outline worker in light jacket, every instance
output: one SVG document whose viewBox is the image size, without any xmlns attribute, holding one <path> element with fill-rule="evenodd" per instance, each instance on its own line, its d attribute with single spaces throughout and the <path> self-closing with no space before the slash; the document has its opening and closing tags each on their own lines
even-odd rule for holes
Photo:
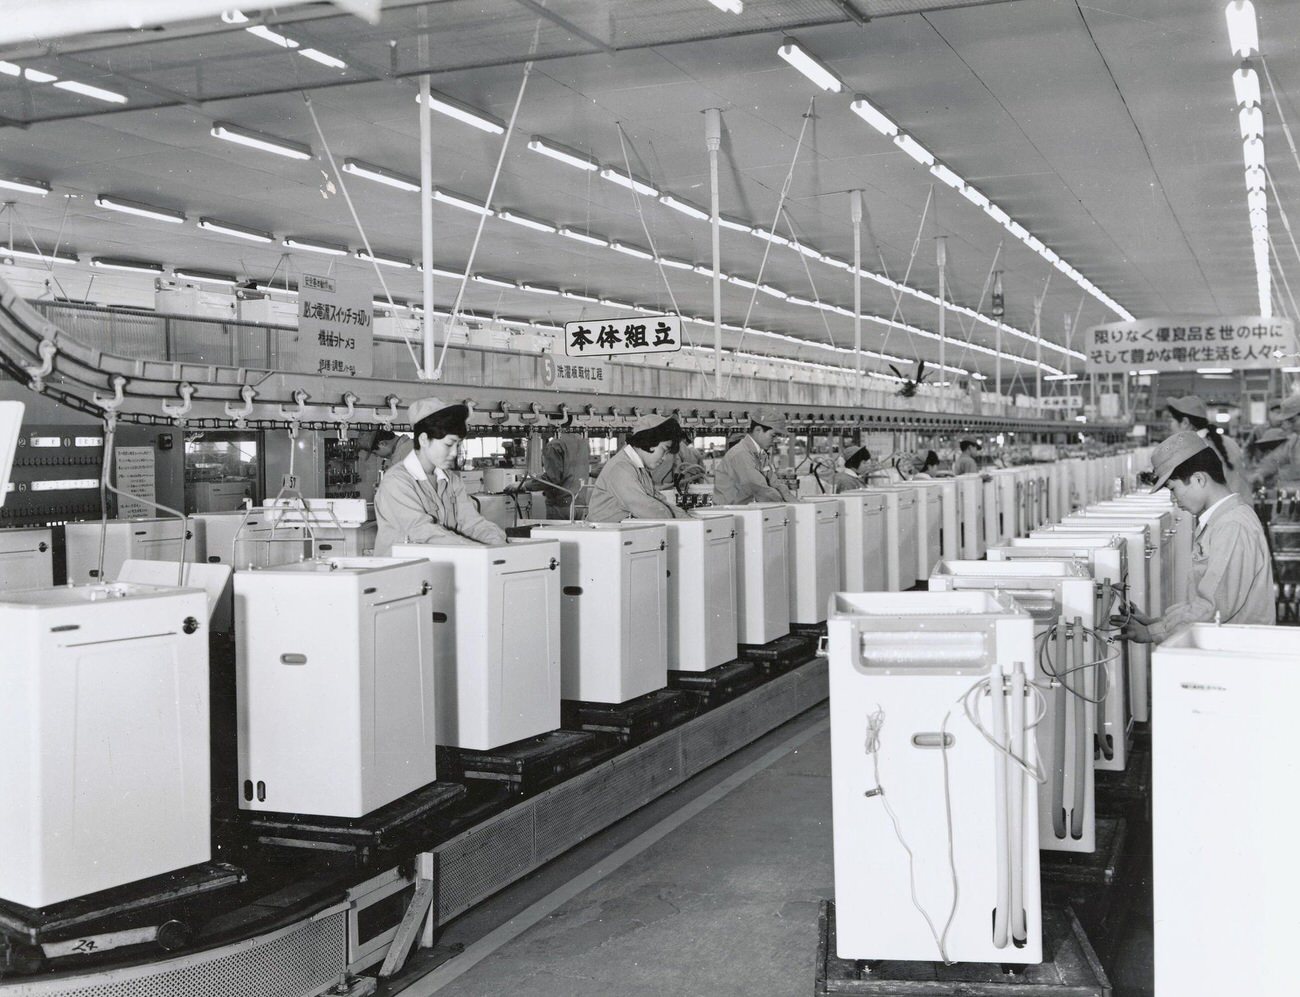
<svg viewBox="0 0 1300 997">
<path fill-rule="evenodd" d="M 467 432 L 468 407 L 461 405 L 448 405 L 435 397 L 412 402 L 410 413 L 414 439 L 412 452 L 383 475 L 375 499 L 377 533 L 374 552 L 376 556 L 390 556 L 394 543 L 428 543 L 474 545 L 505 544 L 505 532 L 480 514 L 455 469 L 458 447 Z"/>
<path fill-rule="evenodd" d="M 962 439 L 959 444 L 960 454 L 955 458 L 951 472 L 956 476 L 964 474 L 979 473 L 979 466 L 974 456 L 979 446 L 973 439 Z"/>
<path fill-rule="evenodd" d="M 795 497 L 778 478 L 771 464 L 769 453 L 780 437 L 788 435 L 786 421 L 783 416 L 772 412 L 760 414 L 752 420 L 748 433 L 726 452 L 714 469 L 714 502 L 720 505 L 750 504 L 756 502 L 794 502 Z"/>
<path fill-rule="evenodd" d="M 1278 427 L 1288 434 L 1285 442 L 1276 446 L 1259 461 L 1252 474 L 1252 484 L 1292 486 L 1300 484 L 1300 396 L 1293 395 L 1279 403 L 1277 411 Z"/>
<path fill-rule="evenodd" d="M 587 438 L 581 433 L 565 432 L 559 434 L 545 445 L 542 452 L 542 471 L 540 477 L 527 479 L 522 487 L 528 492 L 543 491 L 545 495 L 547 519 L 573 519 L 573 510 L 578 506 L 577 496 L 589 480 L 591 453 Z"/>
<path fill-rule="evenodd" d="M 656 489 L 652 476 L 653 470 L 670 457 L 682 439 L 682 431 L 675 419 L 657 414 L 637 416 L 624 447 L 610 458 L 598 476 L 591 494 L 587 518 L 591 522 L 613 523 L 632 518 L 664 519 L 669 518 L 691 518 L 689 513 L 665 501 Z"/>
<path fill-rule="evenodd" d="M 867 478 L 871 471 L 877 468 L 880 462 L 872 460 L 870 450 L 862 445 L 852 452 L 844 459 L 842 468 L 836 471 L 833 484 L 833 491 L 837 494 L 867 488 Z"/>
<path fill-rule="evenodd" d="M 1170 419 L 1170 425 L 1173 432 L 1188 431 L 1194 432 L 1209 443 L 1219 457 L 1225 471 L 1225 479 L 1230 489 L 1249 503 L 1252 499 L 1253 491 L 1245 475 L 1245 457 L 1242 449 L 1236 441 L 1219 432 L 1218 428 L 1210 423 L 1206 405 L 1198 396 L 1188 395 L 1166 402 L 1166 410 Z"/>
<path fill-rule="evenodd" d="M 1176 505 L 1196 517 L 1191 573 L 1186 580 L 1185 598 L 1169 607 L 1158 620 L 1134 611 L 1122 631 L 1125 638 L 1141 643 L 1160 642 L 1182 624 L 1217 621 L 1224 624 L 1274 625 L 1276 621 L 1273 575 L 1265 532 L 1254 510 L 1227 486 L 1223 465 L 1214 449 L 1194 432 L 1182 431 L 1163 441 L 1151 454 L 1156 489 L 1168 486 Z"/>
</svg>

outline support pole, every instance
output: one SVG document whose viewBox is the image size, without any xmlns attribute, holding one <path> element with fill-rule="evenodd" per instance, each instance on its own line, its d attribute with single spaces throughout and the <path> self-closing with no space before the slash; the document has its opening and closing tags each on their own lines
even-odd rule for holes
<svg viewBox="0 0 1300 997">
<path fill-rule="evenodd" d="M 863 403 L 863 366 L 862 343 L 861 294 L 861 226 L 863 218 L 863 202 L 861 189 L 850 192 L 851 206 L 851 217 L 853 225 L 854 254 L 853 267 L 854 281 L 854 343 L 856 378 L 855 404 L 860 408 Z"/>
<path fill-rule="evenodd" d="M 1035 359 L 1037 365 L 1035 371 L 1035 392 L 1037 412 L 1041 418 L 1042 404 L 1042 373 L 1041 362 L 1042 350 L 1041 313 L 1043 302 L 1043 296 L 1035 297 L 1034 308 L 1034 319 L 1033 330 L 1035 338 Z"/>
<path fill-rule="evenodd" d="M 428 381 L 434 378 L 436 364 L 436 354 L 434 337 L 433 290 L 432 258 L 433 254 L 431 133 L 431 107 L 428 97 L 431 85 L 430 75 L 425 74 L 420 76 L 421 99 L 419 103 L 421 228 L 422 246 L 422 300 L 423 366 L 422 377 Z"/>
<path fill-rule="evenodd" d="M 721 317 L 720 221 L 720 206 L 718 157 L 721 140 L 720 108 L 706 109 L 706 145 L 709 153 L 710 169 L 711 209 L 712 287 L 714 355 L 715 373 L 715 396 L 720 400 L 723 396 Z"/>
<path fill-rule="evenodd" d="M 946 350 L 946 309 L 945 305 L 946 297 L 945 287 L 946 267 L 946 237 L 936 237 L 936 257 L 938 269 L 938 287 L 939 309 L 938 323 L 939 343 L 939 382 L 944 380 Z"/>
<path fill-rule="evenodd" d="M 1002 272 L 998 270 L 995 274 L 992 296 L 992 314 L 996 321 L 995 338 L 995 392 L 998 397 L 999 415 L 1003 404 L 1002 391 L 1002 332 L 1004 312 L 1004 299 L 1002 277 Z"/>
</svg>

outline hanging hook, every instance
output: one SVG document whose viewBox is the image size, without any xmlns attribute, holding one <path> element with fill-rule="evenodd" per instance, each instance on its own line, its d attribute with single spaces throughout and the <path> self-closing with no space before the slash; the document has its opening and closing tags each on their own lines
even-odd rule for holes
<svg viewBox="0 0 1300 997">
<path fill-rule="evenodd" d="M 390 411 L 386 414 L 382 413 L 380 409 L 374 408 L 374 415 L 375 421 L 379 423 L 386 429 L 391 429 L 392 423 L 399 418 L 399 412 L 400 398 L 395 395 L 390 395 L 385 399 Z"/>
<path fill-rule="evenodd" d="M 245 427 L 247 416 L 253 412 L 253 400 L 256 395 L 255 389 L 250 385 L 246 383 L 241 388 L 240 394 L 244 404 L 239 408 L 232 408 L 231 403 L 227 402 L 224 407 L 225 415 L 234 420 L 235 427 L 241 429 Z"/>
<path fill-rule="evenodd" d="M 330 411 L 331 415 L 336 421 L 344 423 L 350 423 L 355 417 L 355 405 L 358 399 L 356 395 L 351 392 L 347 392 L 343 397 L 343 401 L 347 409 L 341 414 L 338 412 L 337 407 L 332 407 Z"/>
<path fill-rule="evenodd" d="M 309 393 L 302 389 L 296 389 L 291 396 L 295 407 L 293 411 L 287 410 L 281 405 L 281 414 L 292 423 L 296 424 L 298 420 L 302 419 L 307 415 L 306 402 L 310 397 Z"/>
<path fill-rule="evenodd" d="M 124 389 L 127 379 L 121 374 L 114 375 L 110 383 L 114 391 L 113 399 L 106 399 L 97 392 L 93 393 L 93 400 L 95 404 L 104 410 L 106 414 L 112 414 L 121 406 L 124 400 Z"/>
<path fill-rule="evenodd" d="M 178 390 L 183 402 L 179 405 L 173 405 L 165 401 L 161 402 L 161 408 L 164 414 L 180 422 L 192 409 L 192 397 L 195 391 L 194 386 L 188 382 L 181 382 L 178 386 Z"/>
<path fill-rule="evenodd" d="M 57 347 L 52 339 L 43 338 L 38 346 L 38 354 L 41 359 L 40 367 L 28 367 L 24 368 L 29 377 L 32 390 L 39 392 L 43 390 L 43 380 L 52 373 Z"/>
<path fill-rule="evenodd" d="M 540 405 L 536 402 L 531 402 L 527 410 L 521 413 L 521 421 L 527 424 L 536 423 L 543 415 Z"/>
</svg>

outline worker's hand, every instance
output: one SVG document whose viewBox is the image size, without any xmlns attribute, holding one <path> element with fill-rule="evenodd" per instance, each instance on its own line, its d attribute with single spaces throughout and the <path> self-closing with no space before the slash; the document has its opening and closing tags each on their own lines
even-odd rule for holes
<svg viewBox="0 0 1300 997">
<path fill-rule="evenodd" d="M 680 476 L 684 482 L 696 481 L 704 478 L 707 476 L 704 468 L 696 465 L 688 465 L 683 468 Z"/>
<path fill-rule="evenodd" d="M 1148 625 L 1154 622 L 1155 619 L 1143 613 L 1135 606 L 1129 602 L 1128 610 L 1130 618 L 1144 625 Z"/>
<path fill-rule="evenodd" d="M 1131 618 L 1121 631 L 1121 637 L 1134 643 L 1145 644 L 1153 643 L 1154 639 L 1150 633 L 1148 624 Z"/>
</svg>

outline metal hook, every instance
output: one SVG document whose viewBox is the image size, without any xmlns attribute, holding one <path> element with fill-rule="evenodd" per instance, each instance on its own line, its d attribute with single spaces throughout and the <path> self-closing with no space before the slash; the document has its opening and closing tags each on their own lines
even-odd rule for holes
<svg viewBox="0 0 1300 997">
<path fill-rule="evenodd" d="M 498 411 L 493 412 L 489 412 L 489 418 L 498 422 L 504 422 L 510 419 L 511 411 L 506 401 L 501 401 Z"/>
<path fill-rule="evenodd" d="M 389 395 L 386 399 L 389 409 L 387 415 L 383 414 L 380 409 L 374 408 L 374 415 L 375 421 L 379 423 L 386 429 L 391 429 L 392 423 L 398 419 L 400 400 L 397 395 Z"/>
<path fill-rule="evenodd" d="M 37 367 L 28 367 L 24 368 L 29 377 L 32 390 L 39 392 L 43 390 L 43 380 L 52 372 L 57 349 L 53 340 L 45 338 L 38 344 L 38 354 L 41 359 L 41 365 Z"/>
<path fill-rule="evenodd" d="M 124 389 L 127 379 L 121 374 L 114 375 L 110 383 L 114 391 L 113 399 L 105 399 L 96 392 L 92 395 L 95 404 L 104 410 L 106 414 L 115 413 L 124 401 Z"/>
<path fill-rule="evenodd" d="M 346 406 L 346 411 L 341 414 L 337 411 L 337 407 L 331 407 L 330 412 L 332 418 L 341 423 L 347 424 L 354 420 L 355 416 L 355 405 L 358 400 L 357 396 L 353 393 L 349 391 L 343 397 L 343 401 Z"/>
<path fill-rule="evenodd" d="M 240 393 L 244 403 L 242 407 L 232 409 L 231 403 L 227 402 L 224 407 L 225 415 L 233 420 L 236 428 L 244 429 L 246 417 L 253 412 L 253 400 L 256 394 L 255 388 L 248 384 L 243 384 Z"/>
<path fill-rule="evenodd" d="M 521 420 L 525 423 L 536 423 L 543 415 L 540 406 L 537 402 L 532 402 L 527 410 L 521 413 Z"/>
<path fill-rule="evenodd" d="M 460 402 L 467 408 L 467 422 L 472 421 L 475 414 L 475 403 L 469 399 L 464 399 Z"/>
<path fill-rule="evenodd" d="M 181 420 L 192 410 L 192 397 L 195 391 L 194 386 L 188 382 L 181 382 L 178 386 L 178 392 L 183 400 L 181 405 L 173 405 L 165 401 L 161 403 L 161 408 L 164 414 L 176 420 Z"/>
<path fill-rule="evenodd" d="M 294 423 L 303 418 L 307 415 L 306 402 L 310 397 L 309 393 L 302 389 L 298 389 L 293 392 L 292 397 L 296 410 L 290 411 L 286 410 L 284 406 L 281 406 L 281 414 L 287 419 Z"/>
</svg>

